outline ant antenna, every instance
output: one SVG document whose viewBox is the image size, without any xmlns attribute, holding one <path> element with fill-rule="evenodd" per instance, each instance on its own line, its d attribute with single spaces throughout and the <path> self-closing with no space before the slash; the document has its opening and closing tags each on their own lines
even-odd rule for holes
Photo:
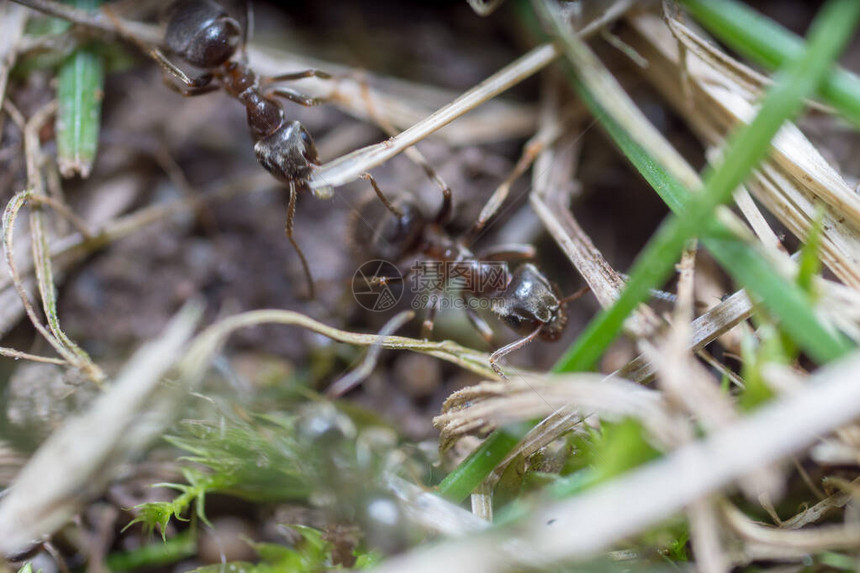
<svg viewBox="0 0 860 573">
<path fill-rule="evenodd" d="M 242 34 L 243 40 L 241 44 L 241 58 L 243 63 L 248 63 L 247 44 L 254 32 L 254 13 L 252 0 L 245 0 L 245 20 L 243 25 Z"/>
<path fill-rule="evenodd" d="M 559 300 L 559 305 L 564 305 L 570 302 L 577 300 L 590 291 L 590 286 L 587 285 L 570 295 Z"/>
<path fill-rule="evenodd" d="M 540 333 L 544 325 L 542 324 L 530 334 L 499 349 L 492 353 L 489 358 L 489 363 L 494 372 L 504 381 L 510 381 L 498 365 L 497 361 L 509 354 L 519 349 L 524 347 L 534 340 Z"/>
<path fill-rule="evenodd" d="M 301 249 L 293 236 L 294 216 L 295 218 L 297 195 L 296 186 L 294 182 L 290 180 L 289 185 L 290 193 L 285 231 L 288 239 L 296 251 L 300 259 L 309 288 L 309 299 L 315 299 L 314 281 L 310 271 L 309 265 Z"/>
</svg>

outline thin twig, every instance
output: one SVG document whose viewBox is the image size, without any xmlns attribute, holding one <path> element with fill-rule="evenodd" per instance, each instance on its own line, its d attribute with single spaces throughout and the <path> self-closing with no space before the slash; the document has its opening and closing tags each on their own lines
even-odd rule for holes
<svg viewBox="0 0 860 573">
<path fill-rule="evenodd" d="M 159 44 L 161 40 L 161 35 L 158 31 L 158 27 L 141 23 L 121 20 L 122 27 L 118 27 L 113 21 L 100 11 L 91 12 L 73 7 L 54 0 L 12 0 L 18 3 L 52 16 L 64 19 L 78 25 L 131 41 L 141 41 L 155 45 Z M 128 36 L 133 33 L 133 37 Z"/>
<path fill-rule="evenodd" d="M 61 365 L 66 365 L 67 361 L 57 358 L 41 356 L 23 352 L 12 348 L 0 347 L 0 355 L 8 357 L 17 360 L 26 360 L 43 363 Z"/>
<path fill-rule="evenodd" d="M 399 336 L 382 336 L 375 334 L 361 334 L 342 330 L 326 325 L 298 312 L 283 310 L 258 310 L 244 313 L 227 318 L 211 326 L 198 336 L 190 347 L 182 364 L 183 369 L 201 371 L 208 367 L 214 354 L 232 333 L 239 329 L 266 324 L 277 324 L 297 326 L 317 333 L 336 341 L 359 346 L 370 346 L 376 343 L 382 348 L 420 352 L 455 364 L 488 379 L 498 378 L 488 366 L 488 355 L 462 346 L 451 341 L 436 342 Z"/>
<path fill-rule="evenodd" d="M 88 354 L 69 338 L 60 326 L 57 314 L 56 290 L 51 261 L 49 254 L 50 250 L 41 210 L 37 208 L 30 208 L 30 228 L 32 253 L 37 282 L 48 326 L 56 339 L 68 350 L 67 355 L 72 357 L 71 363 L 98 386 L 106 377 L 104 373 L 91 359 Z M 38 200 L 47 198 L 40 169 L 41 151 L 39 132 L 44 123 L 56 112 L 57 105 L 55 101 L 45 106 L 34 114 L 26 124 L 24 132 L 28 185 L 30 195 Z"/>
<path fill-rule="evenodd" d="M 561 53 L 554 44 L 548 43 L 537 47 L 464 93 L 452 102 L 436 111 L 426 118 L 387 141 L 366 147 L 325 164 L 315 171 L 309 183 L 310 188 L 316 190 L 328 189 L 346 184 L 354 180 L 364 172 L 386 161 L 473 109 L 533 75 L 555 60 Z M 598 18 L 581 29 L 578 33 L 582 38 L 586 38 L 623 14 L 634 3 L 630 0 L 620 0 L 612 5 Z"/>
<path fill-rule="evenodd" d="M 382 349 L 382 345 L 386 338 L 395 332 L 405 324 L 414 318 L 415 314 L 413 311 L 403 311 L 391 318 L 379 332 L 377 340 L 373 343 L 359 366 L 333 383 L 326 392 L 327 397 L 334 398 L 341 396 L 363 381 L 372 371 L 376 364 Z"/>
</svg>

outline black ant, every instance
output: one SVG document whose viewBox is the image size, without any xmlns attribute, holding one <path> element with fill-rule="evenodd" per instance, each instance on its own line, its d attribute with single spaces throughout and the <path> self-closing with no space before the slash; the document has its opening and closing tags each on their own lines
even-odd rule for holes
<svg viewBox="0 0 860 573">
<path fill-rule="evenodd" d="M 321 164 L 312 137 L 300 122 L 287 120 L 283 106 L 278 97 L 306 106 L 317 105 L 325 100 L 306 96 L 287 88 L 271 86 L 272 83 L 312 77 L 331 79 L 329 75 L 314 68 L 275 76 L 260 76 L 247 64 L 245 52 L 246 29 L 215 0 L 178 0 L 168 7 L 164 42 L 169 52 L 188 64 L 204 72 L 192 78 L 155 47 L 148 52 L 164 68 L 166 85 L 184 96 L 195 96 L 222 89 L 245 106 L 248 126 L 254 141 L 254 151 L 259 163 L 277 179 L 288 185 L 290 193 L 285 232 L 300 258 L 309 286 L 310 298 L 314 296 L 313 282 L 308 263 L 293 235 L 293 229 L 298 187 L 308 179 L 314 167 Z M 234 57 L 241 46 L 241 58 Z"/>
<path fill-rule="evenodd" d="M 353 240 L 367 259 L 380 259 L 400 264 L 421 255 L 425 260 L 407 271 L 423 272 L 431 263 L 442 273 L 434 272 L 435 289 L 441 291 L 466 276 L 457 293 L 471 323 L 488 343 L 492 343 L 493 331 L 469 303 L 472 299 L 488 303 L 479 306 L 487 308 L 522 338 L 494 351 L 489 358 L 490 367 L 503 379 L 507 378 L 497 363 L 501 358 L 538 338 L 548 341 L 559 340 L 567 322 L 566 303 L 575 300 L 587 292 L 586 287 L 566 298 L 561 297 L 557 288 L 535 264 L 522 262 L 508 274 L 506 262 L 534 257 L 534 248 L 528 245 L 510 245 L 484 250 L 478 257 L 469 249 L 461 237 L 454 237 L 444 229 L 452 214 L 452 191 L 442 182 L 443 200 L 436 215 L 429 218 L 411 198 L 401 195 L 391 202 L 389 212 L 382 212 L 378 202 L 365 203 L 359 211 L 352 227 Z M 430 338 L 441 297 L 429 297 L 426 317 L 422 326 L 422 338 Z M 372 175 L 367 173 L 362 176 L 369 181 L 377 195 L 382 196 L 382 192 Z M 429 166 L 423 168 L 440 184 Z M 386 283 L 390 278 L 378 276 L 379 283 Z"/>
<path fill-rule="evenodd" d="M 283 105 L 277 98 L 282 98 L 304 106 L 313 106 L 324 102 L 325 98 L 310 97 L 273 83 L 313 77 L 331 80 L 330 74 L 314 69 L 271 76 L 259 76 L 247 63 L 246 50 L 248 15 L 242 25 L 216 0 L 175 0 L 164 12 L 166 26 L 163 41 L 168 53 L 202 73 L 192 77 L 169 59 L 161 49 L 150 47 L 126 28 L 107 5 L 101 8 L 114 23 L 121 36 L 135 43 L 159 63 L 165 73 L 164 80 L 168 87 L 184 96 L 197 96 L 222 89 L 245 106 L 248 124 L 254 143 L 254 151 L 259 163 L 277 179 L 289 186 L 290 196 L 285 228 L 287 237 L 299 255 L 309 286 L 310 298 L 314 297 L 313 281 L 307 261 L 293 236 L 293 231 L 297 194 L 308 180 L 313 169 L 321 163 L 312 137 L 300 122 L 287 120 Z M 51 0 L 32 2 L 17 0 L 32 8 L 62 17 L 69 17 L 62 6 Z M 315 191 L 320 197 L 329 194 L 330 188 Z M 86 24 L 99 28 L 94 23 Z"/>
<path fill-rule="evenodd" d="M 246 44 L 248 36 L 249 4 L 245 1 L 246 17 L 241 25 L 218 0 L 174 0 L 163 13 L 166 23 L 163 41 L 168 53 L 203 73 L 191 77 L 156 47 L 150 47 L 124 26 L 107 5 L 101 9 L 113 22 L 120 35 L 136 44 L 159 63 L 165 73 L 164 80 L 168 87 L 186 97 L 197 96 L 222 89 L 244 105 L 257 159 L 266 170 L 289 187 L 290 193 L 285 229 L 286 235 L 299 256 L 309 287 L 309 297 L 314 299 L 314 285 L 309 265 L 293 234 L 297 195 L 306 185 L 314 168 L 321 164 L 312 136 L 299 121 L 288 121 L 279 97 L 307 107 L 324 103 L 327 99 L 307 96 L 291 89 L 271 84 L 313 77 L 331 80 L 330 74 L 314 69 L 270 76 L 259 76 L 247 63 Z M 71 18 L 62 5 L 53 0 L 15 0 L 32 8 L 60 17 Z M 316 195 L 326 198 L 332 193 L 329 187 L 314 190 Z M 380 192 L 379 197 L 389 210 L 393 207 Z M 102 29 L 93 22 L 80 23 Z"/>
</svg>

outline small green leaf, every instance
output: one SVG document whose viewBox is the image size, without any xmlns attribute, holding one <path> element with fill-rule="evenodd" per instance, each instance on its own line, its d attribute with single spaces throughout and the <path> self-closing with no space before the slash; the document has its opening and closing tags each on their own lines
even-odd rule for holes
<svg viewBox="0 0 860 573">
<path fill-rule="evenodd" d="M 174 503 L 168 502 L 150 502 L 138 505 L 134 509 L 138 510 L 138 515 L 122 529 L 124 531 L 136 523 L 142 523 L 146 537 L 151 535 L 157 526 L 161 534 L 163 541 L 166 541 L 166 529 L 169 523 L 170 518 L 175 515 L 175 507 Z"/>
<path fill-rule="evenodd" d="M 101 108 L 104 91 L 104 64 L 102 56 L 96 46 L 91 43 L 79 47 L 60 65 L 58 95 L 59 104 L 56 122 L 58 163 L 62 176 L 69 177 L 78 174 L 83 177 L 88 177 L 97 152 L 101 119 Z M 99 0 L 74 0 L 73 4 L 78 8 L 92 10 L 98 8 Z"/>
</svg>

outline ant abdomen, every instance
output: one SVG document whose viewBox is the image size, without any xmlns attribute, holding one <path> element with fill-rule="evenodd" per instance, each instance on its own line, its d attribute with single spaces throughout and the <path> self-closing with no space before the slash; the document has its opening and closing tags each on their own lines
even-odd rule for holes
<svg viewBox="0 0 860 573">
<path fill-rule="evenodd" d="M 567 314 L 560 301 L 561 297 L 556 287 L 531 263 L 526 263 L 517 267 L 501 297 L 493 302 L 493 311 L 513 330 L 522 335 L 526 335 L 540 328 L 539 338 L 549 341 L 555 341 L 561 336 L 567 321 Z"/>
<path fill-rule="evenodd" d="M 172 4 L 167 12 L 167 24 L 164 41 L 170 50 L 191 65 L 203 69 L 215 68 L 227 62 L 235 53 L 242 40 L 242 30 L 238 21 L 228 15 L 221 5 L 213 0 L 180 0 Z"/>
<path fill-rule="evenodd" d="M 408 197 L 398 196 L 391 203 L 401 214 L 396 216 L 382 203 L 370 194 L 354 213 L 350 225 L 350 233 L 353 243 L 365 259 L 379 259 L 388 261 L 395 265 L 401 263 L 410 255 L 418 252 L 423 241 L 427 221 L 420 207 Z"/>
</svg>

